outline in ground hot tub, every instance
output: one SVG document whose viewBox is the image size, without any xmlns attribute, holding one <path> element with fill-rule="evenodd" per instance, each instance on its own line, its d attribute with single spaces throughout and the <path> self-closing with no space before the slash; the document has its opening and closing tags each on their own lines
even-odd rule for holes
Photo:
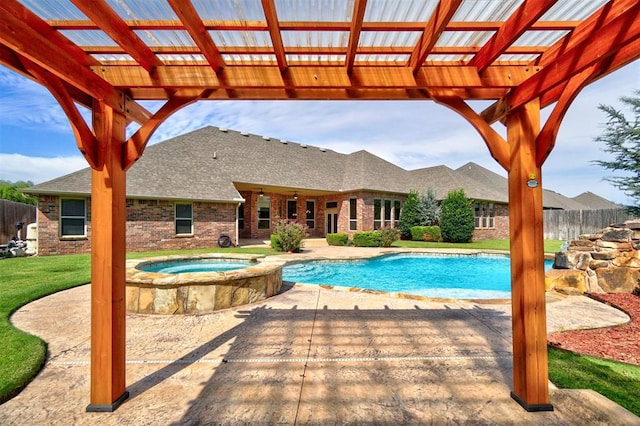
<svg viewBox="0 0 640 426">
<path fill-rule="evenodd" d="M 127 261 L 126 296 L 127 311 L 132 313 L 151 314 L 201 314 L 260 301 L 277 294 L 282 287 L 282 268 L 286 262 L 278 261 L 270 261 L 267 256 L 238 254 L 214 253 L 202 255 L 182 256 L 178 255 Z M 183 272 L 193 270 L 197 264 L 202 265 L 202 272 Z M 228 269 L 232 263 L 234 269 Z"/>
</svg>

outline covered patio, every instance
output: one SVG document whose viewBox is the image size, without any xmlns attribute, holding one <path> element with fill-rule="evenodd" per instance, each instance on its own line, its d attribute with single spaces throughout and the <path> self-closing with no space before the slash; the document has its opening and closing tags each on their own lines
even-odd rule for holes
<svg viewBox="0 0 640 426">
<path fill-rule="evenodd" d="M 53 2 L 4 0 L 0 4 L 0 64 L 47 86 L 69 118 L 79 149 L 92 168 L 92 220 L 91 351 L 89 411 L 113 411 L 128 398 L 126 324 L 124 292 L 126 171 L 140 158 L 151 135 L 175 110 L 197 101 L 235 99 L 330 100 L 347 99 L 435 101 L 461 114 L 480 134 L 492 156 L 508 172 L 512 271 L 512 335 L 511 396 L 527 411 L 552 411 L 547 374 L 546 339 L 546 306 L 544 289 L 541 168 L 552 149 L 562 118 L 581 88 L 640 57 L 640 3 L 634 0 L 490 0 L 416 0 L 396 3 L 374 0 L 295 2 L 274 0 L 205 2 L 197 0 L 144 2 L 139 0 L 62 0 Z M 482 111 L 475 111 L 468 101 L 489 100 L 495 103 Z M 156 112 L 148 111 L 139 101 L 166 101 Z M 88 126 L 77 108 L 90 108 L 94 119 Z M 553 109 L 545 123 L 540 123 L 540 108 Z M 506 140 L 493 126 L 506 125 Z M 494 379 L 504 385 L 510 380 L 502 375 Z"/>
</svg>

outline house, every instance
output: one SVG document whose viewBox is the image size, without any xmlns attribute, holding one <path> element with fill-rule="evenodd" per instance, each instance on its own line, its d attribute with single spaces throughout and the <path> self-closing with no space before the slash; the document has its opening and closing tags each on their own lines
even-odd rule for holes
<svg viewBox="0 0 640 426">
<path fill-rule="evenodd" d="M 274 222 L 279 219 L 293 220 L 305 224 L 311 237 L 323 237 L 328 233 L 368 230 L 397 225 L 406 195 L 413 189 L 423 192 L 433 188 L 437 199 L 443 199 L 450 191 L 464 188 L 466 195 L 475 201 L 476 223 L 475 238 L 508 238 L 508 196 L 507 179 L 471 162 L 455 170 L 443 165 L 408 171 L 363 150 L 348 154 L 341 154 L 329 149 L 209 126 L 147 147 L 142 158 L 128 171 L 126 209 L 128 251 L 213 247 L 223 232 L 235 239 L 268 239 Z M 41 255 L 86 252 L 90 250 L 91 220 L 91 170 L 88 168 L 32 187 L 25 191 L 38 197 L 38 250 Z M 550 191 L 544 191 L 544 206 L 551 209 L 585 208 L 580 202 Z"/>
</svg>

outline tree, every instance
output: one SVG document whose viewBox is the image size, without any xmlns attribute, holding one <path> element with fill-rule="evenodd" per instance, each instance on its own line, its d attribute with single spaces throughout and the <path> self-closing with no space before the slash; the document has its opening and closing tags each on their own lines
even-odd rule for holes
<svg viewBox="0 0 640 426">
<path fill-rule="evenodd" d="M 440 225 L 443 241 L 459 243 L 472 241 L 474 229 L 474 211 L 472 201 L 465 194 L 464 189 L 459 189 L 448 193 L 446 198 L 442 202 L 442 211 L 440 219 Z"/>
<path fill-rule="evenodd" d="M 24 203 L 34 205 L 38 204 L 35 198 L 27 196 L 20 191 L 21 188 L 26 188 L 34 185 L 31 181 L 23 182 L 25 181 L 12 182 L 8 181 L 0 180 L 0 199 L 4 199 L 16 202 Z"/>
<path fill-rule="evenodd" d="M 636 90 L 633 97 L 621 97 L 620 101 L 633 112 L 634 117 L 627 119 L 623 112 L 611 106 L 601 104 L 598 108 L 605 113 L 608 117 L 604 133 L 596 138 L 595 141 L 604 143 L 606 147 L 604 151 L 614 155 L 614 159 L 610 161 L 602 160 L 596 160 L 592 162 L 610 170 L 624 172 L 624 176 L 616 176 L 604 178 L 633 199 L 636 208 L 640 208 L 640 90 Z"/>
<path fill-rule="evenodd" d="M 422 210 L 421 208 L 422 217 L 420 225 L 429 226 L 438 225 L 441 212 L 441 208 L 439 205 L 434 192 L 432 188 L 429 188 L 426 195 L 423 195 L 421 198 Z"/>
<path fill-rule="evenodd" d="M 411 189 L 406 199 L 401 212 L 398 225 L 402 239 L 411 239 L 411 227 L 422 225 L 421 221 L 422 219 L 422 207 L 419 193 Z"/>
</svg>

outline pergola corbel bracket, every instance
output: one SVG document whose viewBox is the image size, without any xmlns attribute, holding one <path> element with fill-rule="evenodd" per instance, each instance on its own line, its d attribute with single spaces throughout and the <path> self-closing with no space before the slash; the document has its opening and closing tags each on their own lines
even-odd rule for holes
<svg viewBox="0 0 640 426">
<path fill-rule="evenodd" d="M 536 166 L 541 167 L 554 148 L 558 131 L 564 117 L 570 106 L 579 93 L 589 82 L 599 69 L 599 65 L 594 65 L 589 68 L 574 76 L 568 81 L 551 113 L 540 132 L 536 138 Z"/>
<path fill-rule="evenodd" d="M 184 90 L 175 92 L 170 99 L 125 142 L 123 148 L 123 157 L 122 161 L 124 170 L 127 171 L 142 155 L 149 140 L 157 128 L 168 118 L 178 110 L 196 101 L 206 95 L 207 91 L 199 90 Z"/>
<path fill-rule="evenodd" d="M 431 97 L 438 103 L 456 112 L 462 116 L 476 129 L 483 139 L 488 148 L 491 155 L 507 172 L 510 168 L 509 147 L 506 141 L 477 113 L 462 99 L 458 97 L 446 96 L 438 95 L 437 92 L 430 91 Z"/>
<path fill-rule="evenodd" d="M 92 169 L 97 170 L 101 170 L 103 163 L 103 159 L 99 156 L 98 142 L 95 136 L 92 132 L 77 108 L 71 96 L 62 81 L 53 74 L 26 58 L 18 56 L 19 60 L 27 71 L 41 84 L 48 89 L 51 94 L 58 102 L 68 119 L 75 137 L 77 147 Z"/>
</svg>

